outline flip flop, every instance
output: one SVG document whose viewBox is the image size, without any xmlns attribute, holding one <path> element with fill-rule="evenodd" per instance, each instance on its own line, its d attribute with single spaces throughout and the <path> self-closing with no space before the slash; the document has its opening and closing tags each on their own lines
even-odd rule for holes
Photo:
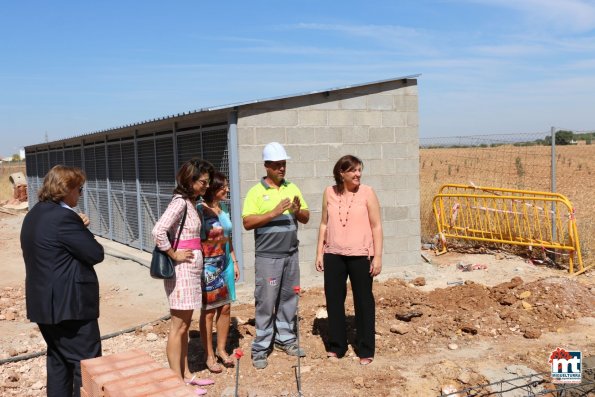
<svg viewBox="0 0 595 397">
<path fill-rule="evenodd" d="M 218 352 L 215 353 L 217 359 L 224 365 L 222 366 L 228 367 L 226 368 L 231 368 L 235 365 L 233 360 L 229 355 L 225 355 L 221 354 Z"/>
<path fill-rule="evenodd" d="M 360 358 L 360 365 L 368 365 L 372 363 L 374 359 L 375 358 L 369 357 L 371 358 Z"/>
<path fill-rule="evenodd" d="M 206 378 L 207 379 L 196 379 L 196 375 L 195 375 L 189 380 L 185 380 L 185 383 L 190 385 L 199 386 L 206 386 L 211 385 L 215 383 L 214 380 Z"/>
<path fill-rule="evenodd" d="M 213 363 L 210 363 L 208 358 L 205 363 L 206 366 L 208 370 L 212 373 L 221 373 L 223 370 L 223 368 L 218 364 L 216 358 Z"/>
</svg>

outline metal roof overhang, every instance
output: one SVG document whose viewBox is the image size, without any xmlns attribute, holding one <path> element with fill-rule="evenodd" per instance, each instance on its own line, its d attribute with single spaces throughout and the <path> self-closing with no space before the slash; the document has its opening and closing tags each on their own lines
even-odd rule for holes
<svg viewBox="0 0 595 397">
<path fill-rule="evenodd" d="M 135 133 L 140 136 L 162 132 L 171 132 L 175 121 L 176 128 L 195 124 L 198 120 L 202 126 L 226 120 L 229 111 L 236 110 L 241 107 L 256 104 L 262 104 L 287 99 L 334 92 L 380 84 L 400 81 L 415 80 L 422 74 L 414 74 L 405 76 L 376 81 L 295 94 L 235 103 L 225 105 L 202 108 L 192 111 L 175 114 L 122 126 L 75 136 L 54 141 L 25 147 L 26 152 L 66 147 L 80 144 L 81 139 L 87 144 L 105 141 L 112 141 L 130 137 L 131 133 Z"/>
</svg>

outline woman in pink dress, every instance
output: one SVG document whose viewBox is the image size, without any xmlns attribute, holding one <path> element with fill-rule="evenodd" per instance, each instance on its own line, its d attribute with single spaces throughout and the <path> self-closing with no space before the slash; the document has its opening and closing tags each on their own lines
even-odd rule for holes
<svg viewBox="0 0 595 397">
<path fill-rule="evenodd" d="M 158 248 L 163 251 L 175 261 L 175 274 L 174 278 L 163 280 L 170 307 L 171 319 L 166 351 L 169 365 L 182 379 L 190 373 L 188 366 L 188 348 L 189 330 L 194 309 L 200 309 L 202 304 L 201 289 L 201 275 L 203 264 L 200 236 L 201 223 L 196 207 L 198 197 L 204 194 L 209 185 L 215 169 L 209 162 L 197 158 L 186 162 L 181 166 L 176 175 L 176 186 L 173 197 L 169 205 L 153 229 L 152 234 Z M 178 242 L 170 241 L 170 237 L 176 238 L 185 210 L 186 217 L 180 237 Z M 177 247 L 176 251 L 172 246 Z"/>
<path fill-rule="evenodd" d="M 354 300 L 356 329 L 355 351 L 360 358 L 360 365 L 368 365 L 373 361 L 375 350 L 375 303 L 372 291 L 373 278 L 379 274 L 382 268 L 383 235 L 378 198 L 372 188 L 361 183 L 363 164 L 358 157 L 347 155 L 340 158 L 334 166 L 333 173 L 336 184 L 326 188 L 324 192 L 315 266 L 318 271 L 324 271 L 324 286 L 329 325 L 328 346 L 328 358 L 342 357 L 347 350 L 347 342 L 345 314 L 346 282 L 349 277 Z"/>
</svg>

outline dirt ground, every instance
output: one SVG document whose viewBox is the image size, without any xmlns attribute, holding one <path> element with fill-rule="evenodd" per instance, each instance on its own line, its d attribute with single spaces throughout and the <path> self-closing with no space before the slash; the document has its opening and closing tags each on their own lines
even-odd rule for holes
<svg viewBox="0 0 595 397">
<path fill-rule="evenodd" d="M 300 361 L 302 392 L 305 396 L 438 396 L 448 392 L 513 378 L 523 379 L 480 389 L 474 396 L 511 389 L 502 396 L 536 395 L 554 387 L 548 382 L 537 382 L 522 389 L 517 387 L 548 376 L 525 377 L 547 371 L 549 355 L 558 347 L 583 353 L 583 368 L 593 367 L 592 357 L 595 350 L 594 316 L 595 298 L 595 279 L 592 272 L 576 277 L 568 277 L 564 271 L 535 265 L 517 256 L 495 252 L 480 254 L 461 254 L 453 252 L 437 257 L 430 251 L 423 251 L 432 264 L 421 262 L 381 276 L 373 287 L 376 300 L 376 358 L 370 366 L 362 367 L 351 349 L 343 359 L 326 359 L 325 347 L 327 324 L 323 291 L 316 287 L 304 288 L 300 300 L 300 342 L 308 356 Z M 147 270 L 135 262 L 108 255 L 103 263 L 97 266 L 101 287 L 101 312 L 100 325 L 103 335 L 130 328 L 135 330 L 104 340 L 103 355 L 141 348 L 166 367 L 165 347 L 168 321 L 158 319 L 168 312 L 161 282 L 149 278 Z M 26 320 L 24 308 L 24 268 L 18 238 L 23 215 L 0 214 L 0 248 L 4 262 L 4 275 L 0 281 L 0 396 L 45 396 L 45 356 L 18 361 L 22 356 L 44 350 L 45 346 L 37 328 Z M 240 347 L 247 354 L 240 361 L 239 396 L 297 396 L 296 359 L 275 351 L 270 355 L 268 368 L 258 371 L 252 367 L 249 356 L 250 344 L 255 334 L 252 285 L 239 286 L 239 302 L 232 307 L 232 321 L 228 351 Z M 190 338 L 190 368 L 200 377 L 210 377 L 217 383 L 207 387 L 211 396 L 233 396 L 236 369 L 230 368 L 219 374 L 209 374 L 203 363 L 196 313 Z M 353 309 L 352 298 L 348 295 L 347 301 L 350 339 L 354 339 Z M 476 269 L 463 272 L 460 268 Z"/>
</svg>

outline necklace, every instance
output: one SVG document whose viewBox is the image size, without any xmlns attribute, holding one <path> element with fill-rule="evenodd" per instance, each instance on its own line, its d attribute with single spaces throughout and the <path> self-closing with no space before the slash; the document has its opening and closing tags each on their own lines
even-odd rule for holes
<svg viewBox="0 0 595 397">
<path fill-rule="evenodd" d="M 338 205 L 338 210 L 339 220 L 342 226 L 345 227 L 348 222 L 348 220 L 349 212 L 355 196 L 355 192 L 353 192 L 348 206 L 347 199 L 346 197 L 345 200 L 345 207 L 347 207 L 345 217 L 345 221 L 343 222 L 341 211 L 342 197 L 346 194 L 343 194 L 339 196 Z"/>
<path fill-rule="evenodd" d="M 210 204 L 205 202 L 206 206 L 217 215 L 219 215 L 221 211 L 221 208 L 218 203 L 214 203 L 214 202 Z"/>
</svg>

